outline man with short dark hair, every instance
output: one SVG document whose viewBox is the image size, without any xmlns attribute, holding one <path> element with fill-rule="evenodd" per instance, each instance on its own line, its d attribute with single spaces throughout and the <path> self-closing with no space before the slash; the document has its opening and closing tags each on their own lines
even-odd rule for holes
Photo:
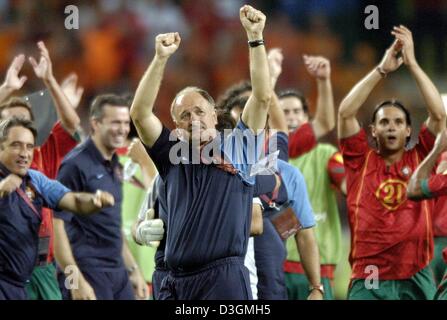
<svg viewBox="0 0 447 320">
<path fill-rule="evenodd" d="M 433 255 L 433 236 L 431 212 L 431 203 L 427 201 L 415 202 L 407 199 L 406 188 L 412 173 L 433 147 L 436 134 L 445 128 L 446 117 L 440 94 L 432 82 L 418 64 L 414 55 L 414 46 L 411 32 L 404 25 L 392 29 L 395 40 L 384 56 L 380 64 L 359 82 L 342 101 L 338 114 L 339 122 L 338 133 L 346 171 L 347 183 L 347 200 L 351 237 L 350 261 L 352 268 L 352 279 L 348 295 L 348 299 L 432 299 L 436 289 L 431 272 L 427 267 Z M 390 73 L 398 69 L 404 62 L 416 82 L 424 98 L 429 115 L 419 134 L 419 141 L 413 149 L 405 149 L 412 130 L 408 112 L 404 106 L 394 100 L 383 103 L 376 108 L 371 126 L 372 135 L 377 145 L 377 150 L 369 147 L 366 133 L 360 126 L 356 114 L 378 83 Z M 374 277 L 376 284 L 366 285 L 365 279 Z"/>
<path fill-rule="evenodd" d="M 79 280 L 76 286 L 67 287 L 67 282 L 61 277 L 60 287 L 65 299 L 70 298 L 70 289 L 72 299 L 130 300 L 135 298 L 132 285 L 136 292 L 143 292 L 141 299 L 147 298 L 146 284 L 122 234 L 121 208 L 122 200 L 122 170 L 116 154 L 116 149 L 122 147 L 126 141 L 129 130 L 130 117 L 127 99 L 114 95 L 102 95 L 95 98 L 90 109 L 92 134 L 87 140 L 69 153 L 62 163 L 57 179 L 74 190 L 89 190 L 93 191 L 102 188 L 114 195 L 116 201 L 114 206 L 102 211 L 96 215 L 86 218 L 74 216 L 69 212 L 56 212 L 54 221 L 56 238 L 55 245 L 55 253 L 58 264 L 67 278 L 77 276 Z"/>
<path fill-rule="evenodd" d="M 51 179 L 56 179 L 58 169 L 63 158 L 70 150 L 76 146 L 79 140 L 78 130 L 80 119 L 55 78 L 52 69 L 52 62 L 48 51 L 43 42 L 39 42 L 38 46 L 40 54 L 39 64 L 31 56 L 30 61 L 36 76 L 42 80 L 49 91 L 52 97 L 56 111 L 60 120 L 53 127 L 50 134 L 41 146 L 35 146 L 31 168 L 41 172 Z M 42 222 L 39 233 L 39 253 L 35 269 L 27 286 L 28 298 L 32 300 L 40 299 L 47 300 L 58 300 L 62 298 L 56 279 L 56 271 L 53 254 L 53 234 L 52 211 L 47 208 L 43 208 L 42 215 Z M 0 107 L 0 119 L 8 119 L 14 116 L 34 121 L 34 117 L 31 105 L 24 99 L 17 97 L 13 97 Z M 21 55 L 15 58 L 7 73 L 4 84 L 1 88 L 10 88 L 5 91 L 10 95 L 16 90 L 20 89 L 26 81 L 26 77 L 18 77 L 25 60 L 25 56 Z M 1 97 L 6 98 L 6 96 L 0 93 Z"/>
<path fill-rule="evenodd" d="M 344 169 L 341 155 L 333 145 L 317 142 L 320 138 L 326 135 L 335 128 L 335 111 L 332 90 L 330 61 L 323 56 L 310 56 L 304 55 L 304 62 L 307 72 L 316 81 L 318 92 L 315 115 L 312 119 L 305 95 L 298 91 L 293 89 L 282 90 L 278 95 L 280 105 L 286 117 L 289 136 L 289 163 L 299 169 L 303 174 L 316 222 L 315 235 L 318 243 L 320 258 L 321 288 L 324 293 L 324 299 L 328 300 L 333 299 L 332 285 L 334 278 L 334 271 L 341 257 L 342 239 L 342 232 L 336 196 L 336 191 L 345 189 Z M 302 257 L 296 245 L 300 242 L 289 239 L 286 244 L 288 254 L 284 267 L 288 296 L 292 300 L 305 300 L 311 287 L 307 279 Z"/>
<path fill-rule="evenodd" d="M 102 208 L 113 205 L 114 199 L 112 195 L 98 190 L 96 194 L 78 193 L 72 192 L 67 188 L 56 181 L 51 180 L 39 172 L 29 169 L 32 162 L 36 135 L 36 131 L 29 120 L 18 118 L 0 121 L 0 278 L 0 300 L 9 299 L 27 299 L 25 284 L 30 278 L 37 259 L 38 249 L 38 234 L 40 225 L 42 221 L 42 207 L 48 207 L 54 209 L 58 208 L 84 214 L 93 213 Z"/>
</svg>

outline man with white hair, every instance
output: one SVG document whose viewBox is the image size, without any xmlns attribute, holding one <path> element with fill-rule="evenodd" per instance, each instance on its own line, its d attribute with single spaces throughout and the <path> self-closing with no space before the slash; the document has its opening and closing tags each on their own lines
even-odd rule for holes
<svg viewBox="0 0 447 320">
<path fill-rule="evenodd" d="M 156 36 L 156 55 L 138 87 L 131 110 L 131 116 L 144 143 L 164 182 L 168 199 L 166 211 L 168 232 L 166 241 L 165 260 L 170 273 L 163 281 L 159 299 L 252 299 L 248 271 L 244 265 L 244 261 L 250 229 L 254 179 L 250 174 L 251 165 L 259 156 L 257 150 L 262 148 L 261 136 L 253 133 L 265 126 L 271 93 L 267 57 L 262 36 L 265 22 L 265 14 L 249 6 L 243 6 L 240 11 L 240 19 L 247 33 L 250 53 L 250 68 L 253 92 L 235 130 L 221 141 L 215 130 L 217 119 L 213 100 L 207 92 L 195 87 L 189 87 L 178 93 L 172 104 L 171 113 L 178 132 L 182 131 L 180 139 L 170 140 L 170 132 L 153 113 L 153 108 L 167 60 L 177 49 L 180 43 L 179 33 L 164 34 Z M 191 153 L 197 152 L 201 143 L 211 141 L 212 145 L 216 143 L 221 147 L 213 155 L 214 160 L 223 155 L 225 161 L 191 164 Z M 174 145 L 181 147 L 183 143 L 190 152 L 179 164 L 173 164 L 176 159 L 169 158 Z M 245 139 L 237 135 L 238 130 L 254 144 L 249 146 Z M 233 152 L 228 152 L 228 146 Z"/>
</svg>

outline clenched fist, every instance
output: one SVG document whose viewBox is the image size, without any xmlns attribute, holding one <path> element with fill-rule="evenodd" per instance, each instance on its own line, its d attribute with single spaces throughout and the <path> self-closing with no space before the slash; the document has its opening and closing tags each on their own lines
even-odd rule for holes
<svg viewBox="0 0 447 320">
<path fill-rule="evenodd" d="M 330 64 L 329 60 L 321 56 L 313 56 L 303 55 L 303 57 L 304 63 L 309 74 L 313 77 L 317 79 L 324 80 L 329 78 L 331 69 L 330 68 Z"/>
<path fill-rule="evenodd" d="M 167 58 L 171 56 L 178 48 L 181 41 L 181 39 L 178 32 L 174 33 L 172 33 L 160 34 L 156 36 L 155 43 L 156 51 L 156 55 L 161 58 Z"/>
<path fill-rule="evenodd" d="M 128 148 L 128 155 L 131 160 L 135 163 L 140 164 L 143 162 L 145 157 L 147 157 L 147 154 L 145 149 L 144 146 L 139 138 L 134 138 Z"/>
<path fill-rule="evenodd" d="M 247 33 L 248 37 L 250 41 L 254 40 L 258 40 L 262 39 L 262 33 L 264 29 L 265 25 L 266 17 L 261 11 L 257 10 L 252 7 L 248 5 L 244 5 L 240 10 L 240 18 L 241 22 Z"/>
<path fill-rule="evenodd" d="M 104 208 L 113 206 L 115 203 L 113 195 L 107 192 L 101 190 L 97 190 L 93 198 L 92 199 L 94 205 L 98 208 Z"/>
<path fill-rule="evenodd" d="M 19 188 L 22 182 L 22 178 L 14 174 L 9 174 L 8 176 L 1 181 L 0 182 L 0 198 L 7 196 Z"/>
</svg>

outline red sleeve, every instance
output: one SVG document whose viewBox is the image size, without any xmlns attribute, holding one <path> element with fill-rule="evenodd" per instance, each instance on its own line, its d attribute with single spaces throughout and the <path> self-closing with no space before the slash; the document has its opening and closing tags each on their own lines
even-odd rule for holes
<svg viewBox="0 0 447 320">
<path fill-rule="evenodd" d="M 289 158 L 295 158 L 310 151 L 316 146 L 317 142 L 315 134 L 312 127 L 310 123 L 306 123 L 301 126 L 289 135 Z"/>
<path fill-rule="evenodd" d="M 418 142 L 415 147 L 418 153 L 421 158 L 421 161 L 427 156 L 432 149 L 434 145 L 436 137 L 436 136 L 431 133 L 428 129 L 424 123 L 421 128 L 418 138 Z"/>
<path fill-rule="evenodd" d="M 45 170 L 45 174 L 51 179 L 56 179 L 58 170 L 62 161 L 66 154 L 70 151 L 77 145 L 78 141 L 72 136 L 64 129 L 59 120 L 54 126 L 48 138 L 40 148 L 41 157 Z"/>
<path fill-rule="evenodd" d="M 447 263 L 447 248 L 445 248 L 442 252 L 443 258 L 446 263 Z"/>
<path fill-rule="evenodd" d="M 344 166 L 351 169 L 356 170 L 362 167 L 366 157 L 367 153 L 370 149 L 368 145 L 367 137 L 366 133 L 364 129 L 360 129 L 358 133 L 350 137 L 346 138 L 340 139 L 339 143 L 341 152 L 343 156 Z"/>
<path fill-rule="evenodd" d="M 447 175 L 441 174 L 437 174 L 432 176 L 428 179 L 428 188 L 430 193 L 432 197 L 437 197 L 445 195 L 447 195 Z"/>
<path fill-rule="evenodd" d="M 343 162 L 343 158 L 340 152 L 335 152 L 330 158 L 328 162 L 327 168 L 331 183 L 334 187 L 340 190 L 341 188 L 342 183 L 345 177 L 345 170 Z"/>
</svg>

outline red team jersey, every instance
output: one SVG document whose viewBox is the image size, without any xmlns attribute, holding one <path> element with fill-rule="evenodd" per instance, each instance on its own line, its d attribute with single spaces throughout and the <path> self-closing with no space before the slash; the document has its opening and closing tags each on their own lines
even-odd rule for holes
<svg viewBox="0 0 447 320">
<path fill-rule="evenodd" d="M 77 145 L 78 141 L 67 132 L 62 126 L 60 122 L 57 122 L 54 126 L 49 136 L 43 145 L 34 149 L 34 154 L 33 161 L 30 168 L 36 170 L 44 174 L 51 179 L 56 179 L 59 167 L 65 155 Z M 49 250 L 47 260 L 47 262 L 52 262 L 53 258 L 53 233 L 52 210 L 43 207 L 42 212 L 42 221 L 39 232 L 39 237 L 49 237 Z"/>
<path fill-rule="evenodd" d="M 433 233 L 431 221 L 431 216 L 433 201 L 427 200 L 417 202 L 407 200 L 406 195 L 407 184 L 413 172 L 430 151 L 434 144 L 435 138 L 424 125 L 419 135 L 419 143 L 412 149 L 405 151 L 401 160 L 388 167 L 375 149 L 369 147 L 366 134 L 363 129 L 354 136 L 340 140 L 340 145 L 346 171 L 348 195 L 347 200 L 349 220 L 351 231 L 351 244 L 350 261 L 352 269 L 352 278 L 367 278 L 371 273 L 370 265 L 378 267 L 380 280 L 391 280 L 408 279 L 428 265 L 433 255 Z"/>
<path fill-rule="evenodd" d="M 299 156 L 312 150 L 316 146 L 317 142 L 316 135 L 315 137 L 314 131 L 310 123 L 305 123 L 298 128 L 293 132 L 289 134 L 289 158 L 295 158 Z"/>
<path fill-rule="evenodd" d="M 445 196 L 440 196 L 439 198 L 435 199 L 435 204 L 433 212 L 433 220 L 434 236 L 437 237 L 447 237 L 447 195 L 443 195 Z M 443 179 L 447 179 L 447 175 L 443 177 L 445 178 Z"/>
</svg>

